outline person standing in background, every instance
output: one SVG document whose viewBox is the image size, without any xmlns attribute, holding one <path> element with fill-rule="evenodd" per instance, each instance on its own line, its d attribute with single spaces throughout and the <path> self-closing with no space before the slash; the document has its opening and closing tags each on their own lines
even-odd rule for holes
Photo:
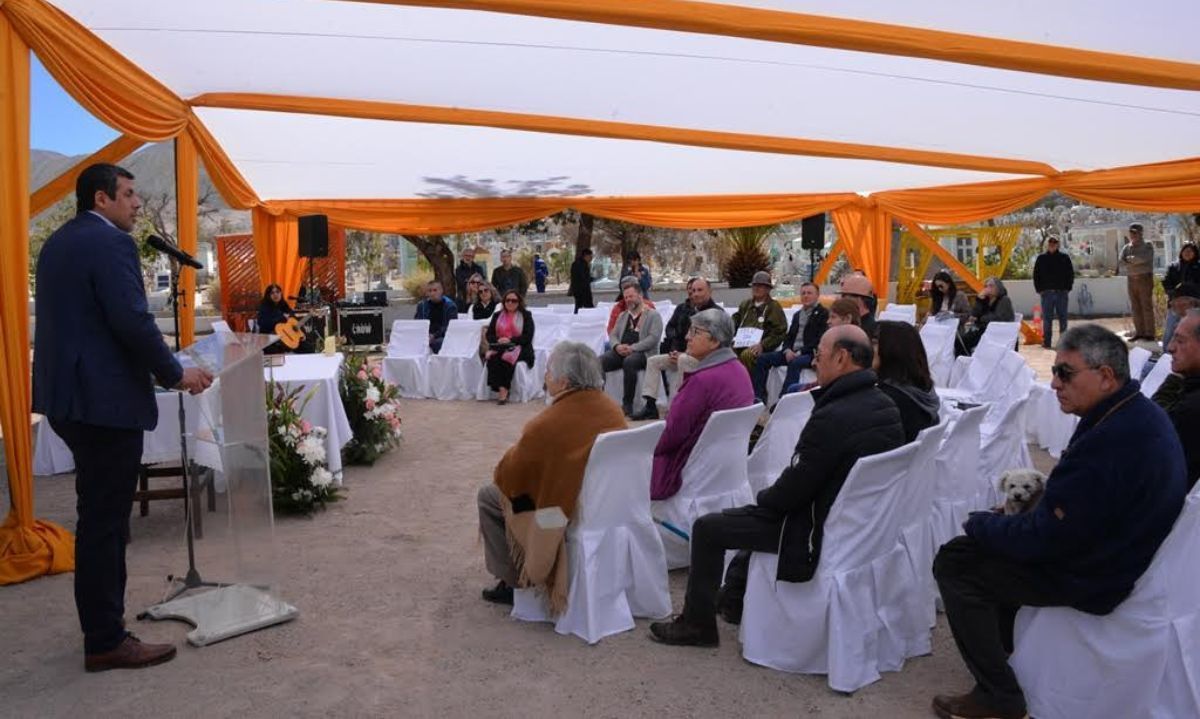
<svg viewBox="0 0 1200 719">
<path fill-rule="evenodd" d="M 1152 293 L 1153 289 L 1153 266 L 1154 248 L 1143 238 L 1144 230 L 1141 223 L 1131 223 L 1128 230 L 1128 241 L 1123 247 L 1120 254 L 1119 266 L 1127 277 L 1127 286 L 1134 326 L 1133 334 L 1130 339 L 1135 341 L 1144 339 L 1154 341 L 1156 332 Z"/>
<path fill-rule="evenodd" d="M 485 276 L 485 269 L 475 261 L 475 249 L 467 246 L 460 254 L 460 259 L 455 268 L 454 274 L 455 280 L 454 297 L 456 306 L 467 307 L 473 299 L 468 296 L 469 282 L 473 275 L 478 274 L 481 278 Z"/>
<path fill-rule="evenodd" d="M 540 254 L 534 254 L 534 269 L 536 290 L 539 295 L 545 293 L 546 281 L 549 273 L 549 269 L 547 264 Z"/>
<path fill-rule="evenodd" d="M 1056 236 L 1050 236 L 1046 242 L 1046 250 L 1036 258 L 1033 273 L 1034 290 L 1040 297 L 1043 316 L 1043 339 L 1042 346 L 1047 349 L 1052 349 L 1053 321 L 1057 315 L 1060 334 L 1066 332 L 1068 323 L 1069 294 L 1073 286 L 1074 268 L 1069 255 L 1060 251 L 1059 240 Z"/>
<path fill-rule="evenodd" d="M 593 251 L 589 248 L 585 248 L 582 252 L 572 263 L 571 267 L 568 294 L 574 298 L 575 314 L 582 308 L 591 308 L 595 307 L 592 291 L 591 264 L 593 257 Z"/>
</svg>

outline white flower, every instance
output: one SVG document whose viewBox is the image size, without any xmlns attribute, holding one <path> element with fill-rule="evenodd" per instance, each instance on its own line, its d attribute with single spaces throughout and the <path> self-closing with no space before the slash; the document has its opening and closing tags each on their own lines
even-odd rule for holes
<svg viewBox="0 0 1200 719">
<path fill-rule="evenodd" d="M 326 451 L 323 442 L 316 437 L 311 435 L 307 437 L 296 446 L 296 451 L 307 464 L 315 466 L 324 462 L 326 458 Z"/>
<path fill-rule="evenodd" d="M 379 389 L 373 386 L 369 386 L 366 391 L 366 399 L 374 403 L 378 403 L 381 397 Z"/>
<path fill-rule="evenodd" d="M 310 478 L 311 484 L 316 488 L 323 488 L 328 486 L 332 483 L 333 477 L 332 473 L 322 467 L 318 467 L 313 472 Z"/>
</svg>

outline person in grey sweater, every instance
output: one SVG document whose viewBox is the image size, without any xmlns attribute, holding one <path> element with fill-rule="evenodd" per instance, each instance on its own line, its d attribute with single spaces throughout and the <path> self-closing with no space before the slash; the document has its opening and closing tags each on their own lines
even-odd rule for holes
<svg viewBox="0 0 1200 719">
<path fill-rule="evenodd" d="M 1134 324 L 1134 332 L 1131 339 L 1135 341 L 1141 339 L 1153 341 L 1156 335 L 1153 299 L 1153 265 L 1154 247 L 1143 239 L 1143 226 L 1139 223 L 1131 223 L 1128 230 L 1128 242 L 1123 246 L 1119 258 L 1119 267 L 1127 277 L 1127 287 Z"/>
<path fill-rule="evenodd" d="M 643 294 L 640 285 L 630 284 L 622 292 L 626 310 L 619 315 L 609 339 L 612 348 L 600 357 L 604 372 L 623 370 L 624 376 L 622 406 L 626 417 L 633 415 L 633 403 L 639 384 L 638 373 L 645 369 L 648 354 L 657 351 L 663 332 L 663 322 L 657 312 L 646 307 L 643 301 Z"/>
</svg>

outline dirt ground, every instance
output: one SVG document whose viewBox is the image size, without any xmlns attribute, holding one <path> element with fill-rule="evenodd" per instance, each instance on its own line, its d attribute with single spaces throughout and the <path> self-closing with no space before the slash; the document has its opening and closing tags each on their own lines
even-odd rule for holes
<svg viewBox="0 0 1200 719">
<path fill-rule="evenodd" d="M 186 568 L 181 503 L 155 502 L 148 517 L 133 516 L 126 620 L 143 639 L 178 643 L 180 655 L 170 663 L 146 670 L 85 674 L 69 573 L 0 589 L 0 715 L 5 717 L 134 716 L 459 717 L 626 716 L 776 716 L 925 718 L 934 692 L 966 690 L 970 683 L 942 616 L 934 632 L 933 655 L 910 660 L 903 669 L 849 696 L 830 691 L 823 676 L 794 676 L 752 665 L 741 659 L 735 628 L 722 624 L 719 649 L 668 648 L 649 641 L 644 619 L 634 630 L 589 646 L 573 636 L 558 636 L 550 625 L 516 622 L 503 608 L 482 602 L 478 591 L 489 584 L 476 535 L 475 491 L 490 478 L 494 463 L 542 404 L 495 406 L 470 402 L 404 401 L 404 444 L 371 468 L 348 468 L 345 500 L 310 519 L 277 519 L 277 564 L 285 598 L 299 608 L 298 620 L 203 648 L 187 645 L 185 623 L 135 621 L 136 612 L 162 599 L 168 575 Z M 36 480 L 37 516 L 74 528 L 74 495 L 71 475 Z M 1053 354 L 1035 347 L 1022 349 L 1044 380 Z M 670 576 L 676 610 L 681 606 L 686 572 Z M 1033 450 L 1039 468 L 1050 468 L 1047 454 Z M 221 519 L 211 513 L 206 517 L 214 532 Z"/>
</svg>

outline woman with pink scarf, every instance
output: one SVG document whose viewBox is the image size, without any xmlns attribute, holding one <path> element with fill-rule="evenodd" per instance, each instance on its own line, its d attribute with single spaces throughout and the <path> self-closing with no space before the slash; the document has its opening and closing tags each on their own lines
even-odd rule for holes
<svg viewBox="0 0 1200 719">
<path fill-rule="evenodd" d="M 512 383 L 516 362 L 521 361 L 532 367 L 534 360 L 533 340 L 534 332 L 534 322 L 531 314 L 525 307 L 523 298 L 514 290 L 505 291 L 502 308 L 492 317 L 487 332 L 488 350 L 485 356 L 488 386 L 498 394 L 498 405 L 506 404 Z"/>
</svg>

